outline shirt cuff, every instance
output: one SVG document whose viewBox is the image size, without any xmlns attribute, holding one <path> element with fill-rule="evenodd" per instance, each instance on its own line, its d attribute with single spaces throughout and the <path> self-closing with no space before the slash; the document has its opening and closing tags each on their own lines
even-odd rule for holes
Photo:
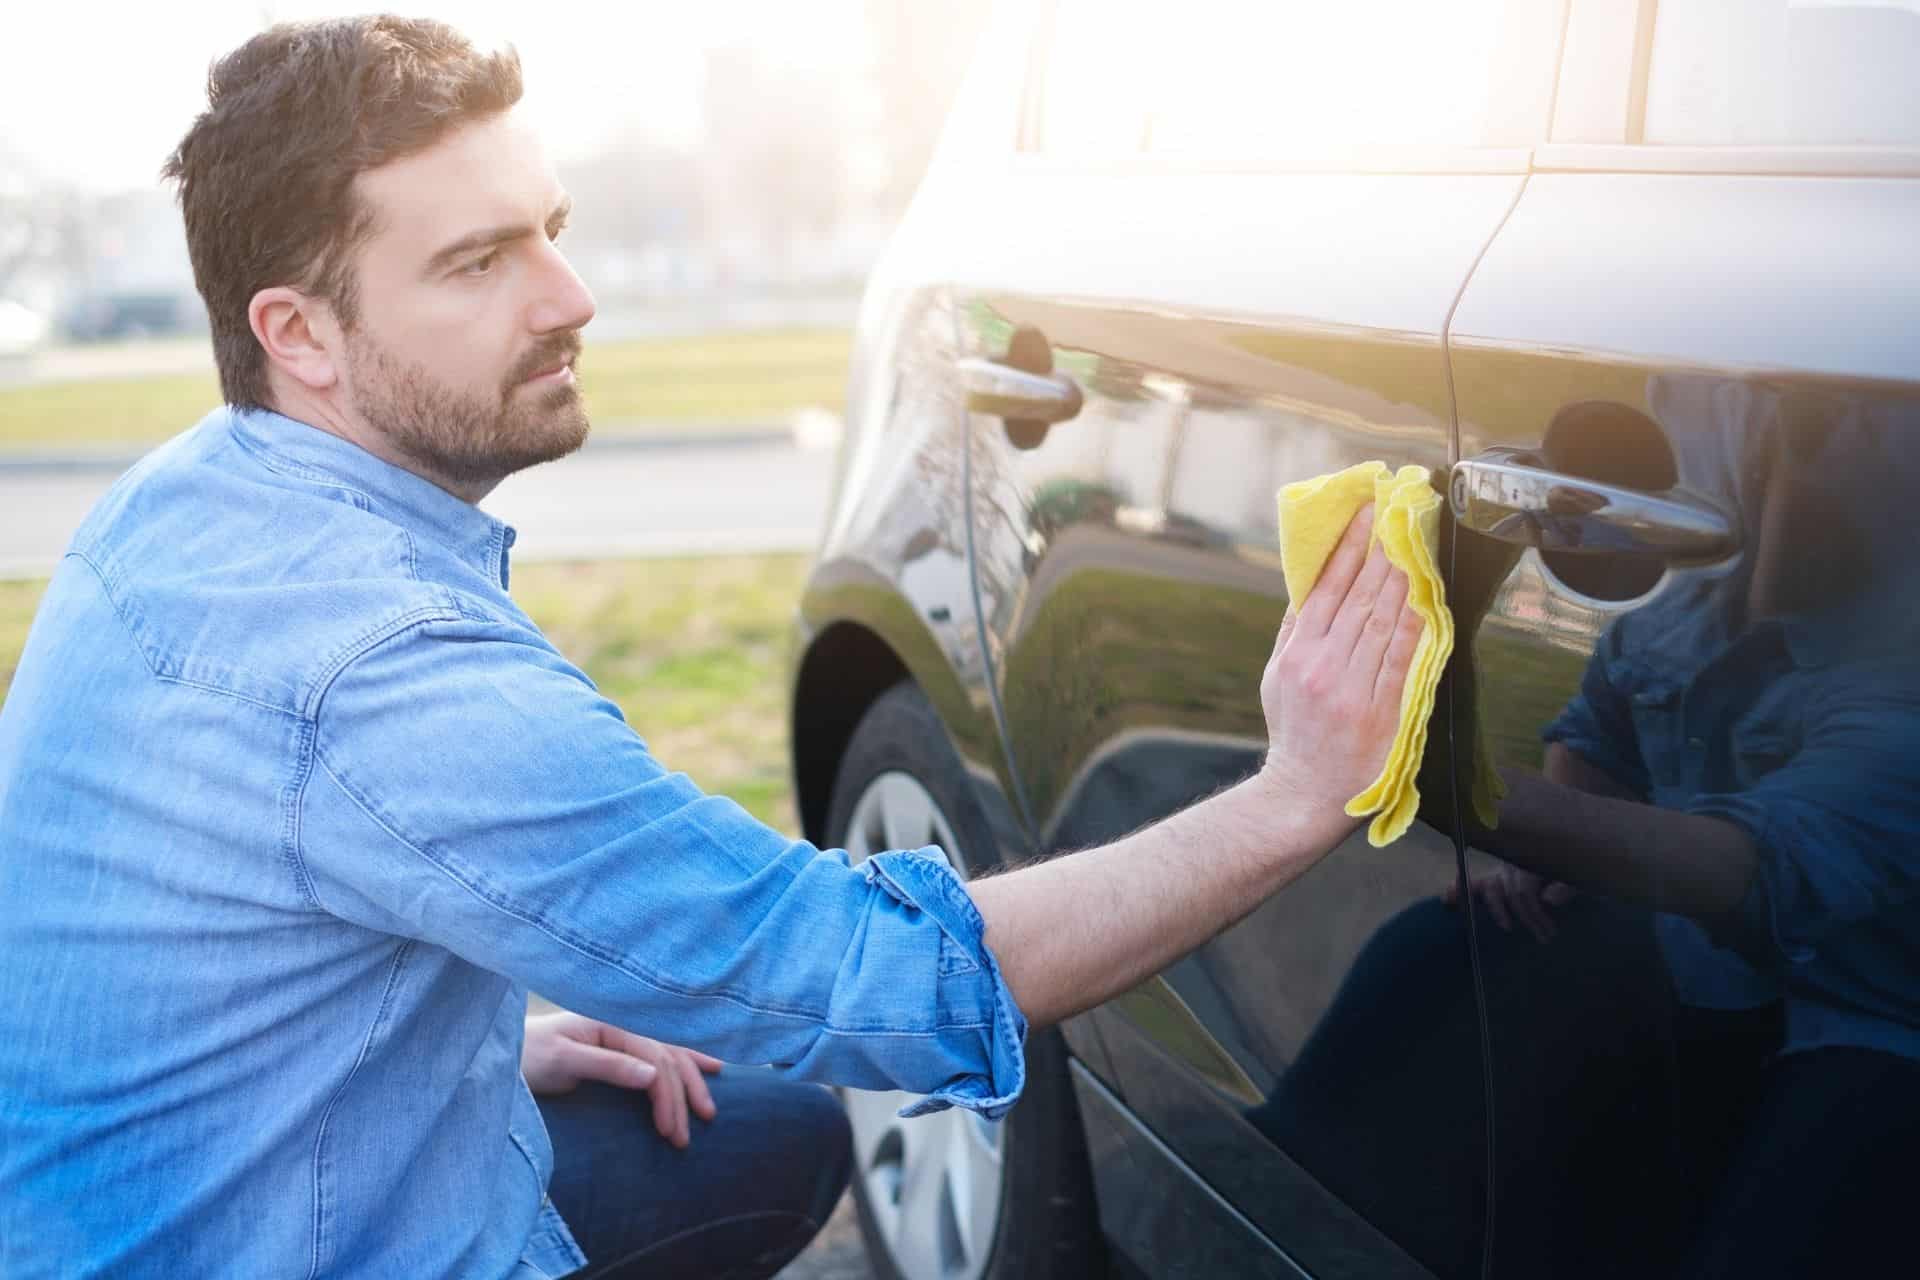
<svg viewBox="0 0 1920 1280">
<path fill-rule="evenodd" d="M 1540 738 L 1544 745 L 1561 744 L 1622 786 L 1631 789 L 1635 771 L 1608 742 L 1598 736 L 1578 720 L 1564 715 L 1541 731 Z"/>
<path fill-rule="evenodd" d="M 1714 943 L 1738 954 L 1764 973 L 1779 974 L 1784 968 L 1809 962 L 1816 956 L 1813 948 L 1793 935 L 1783 905 L 1791 911 L 1791 890 L 1782 878 L 1789 873 L 1769 841 L 1768 814 L 1764 807 L 1738 795 L 1715 795 L 1700 798 L 1685 809 L 1690 814 L 1716 818 L 1740 827 L 1753 842 L 1756 860 L 1753 875 L 1741 904 L 1724 917 L 1699 922 Z"/>
<path fill-rule="evenodd" d="M 1025 1085 L 1024 1043 L 1029 1026 L 1001 976 L 996 959 L 984 942 L 985 925 L 972 899 L 946 862 L 934 851 L 893 851 L 871 857 L 860 865 L 867 878 L 899 902 L 931 917 L 942 933 L 939 982 L 967 984 L 978 989 L 981 1002 L 991 1009 L 990 1029 L 986 1037 L 984 1070 L 961 1074 L 931 1094 L 901 1110 L 901 1117 L 911 1117 L 956 1106 L 973 1111 L 990 1120 L 1002 1119 L 1018 1099 Z"/>
</svg>

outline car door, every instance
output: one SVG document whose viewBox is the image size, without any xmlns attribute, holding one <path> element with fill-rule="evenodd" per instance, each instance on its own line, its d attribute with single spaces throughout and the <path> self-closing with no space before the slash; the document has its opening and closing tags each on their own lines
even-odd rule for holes
<svg viewBox="0 0 1920 1280">
<path fill-rule="evenodd" d="M 1559 890 L 1508 878 L 1480 922 L 1495 1088 L 1495 1275 L 1708 1274 L 1706 1258 L 1768 1252 L 1780 1274 L 1848 1273 L 1834 1255 L 1813 1270 L 1769 1243 L 1788 1225 L 1737 1212 L 1743 1169 L 1793 1170 L 1798 1157 L 1763 1126 L 1784 1102 L 1773 1092 L 1835 1047 L 1915 1055 L 1914 797 L 1920 794 L 1914 635 L 1920 600 L 1914 557 L 1920 472 L 1920 16 L 1913 5 L 1734 4 L 1679 0 L 1634 6 L 1576 0 L 1570 15 L 1552 142 L 1463 294 L 1449 333 L 1461 459 L 1453 478 L 1457 622 L 1475 661 L 1457 688 L 1456 740 L 1478 739 L 1514 788 L 1475 845 L 1523 864 L 1560 858 Z M 1729 826 L 1758 852 L 1738 906 L 1710 881 Z M 1829 1144 L 1900 1119 L 1786 1098 L 1820 1110 Z M 1808 1169 L 1814 1185 L 1840 1186 L 1846 1167 Z M 1824 1214 L 1803 1196 L 1785 1214 Z"/>
<path fill-rule="evenodd" d="M 1258 682 L 1287 603 L 1279 569 L 1275 496 L 1281 485 L 1371 458 L 1447 471 L 1451 409 L 1440 337 L 1451 302 L 1524 179 L 1524 142 L 1543 122 L 1558 21 L 1552 6 L 1475 3 L 1430 16 L 1388 5 L 1407 38 L 1382 51 L 1375 5 L 1307 5 L 1263 11 L 1212 2 L 1166 11 L 1072 2 L 1059 5 L 1040 49 L 1028 145 L 1010 166 L 946 174 L 955 310 L 971 395 L 968 487 L 976 588 L 997 712 L 1037 852 L 1055 853 L 1109 841 L 1249 775 L 1265 745 Z M 1281 1274 L 1287 1258 L 1317 1275 L 1460 1273 L 1479 1259 L 1482 1065 L 1475 1035 L 1433 1044 L 1446 1064 L 1415 1077 L 1372 1052 L 1425 1030 L 1366 1017 L 1384 959 L 1416 937 L 1450 935 L 1453 953 L 1423 976 L 1423 1001 L 1473 1016 L 1469 951 L 1439 897 L 1456 875 L 1451 839 L 1421 822 L 1395 847 L 1373 851 L 1359 838 L 1199 952 L 1066 1030 L 1082 1061 L 1113 1065 L 1079 1079 L 1108 1233 L 1161 1268 Z M 1427 803 L 1449 805 L 1442 726 L 1436 727 Z M 1444 1116 L 1444 1133 L 1412 1118 Z"/>
</svg>

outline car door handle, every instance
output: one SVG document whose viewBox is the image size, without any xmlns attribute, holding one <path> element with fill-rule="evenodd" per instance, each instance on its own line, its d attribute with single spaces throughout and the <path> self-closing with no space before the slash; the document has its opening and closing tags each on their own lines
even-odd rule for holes
<svg viewBox="0 0 1920 1280">
<path fill-rule="evenodd" d="M 970 356 L 957 361 L 969 411 L 1024 422 L 1049 425 L 1070 419 L 1078 414 L 1083 404 L 1083 394 L 1077 383 L 1065 374 L 1029 372 L 995 360 Z"/>
<path fill-rule="evenodd" d="M 1740 549 L 1739 524 L 1722 507 L 1686 491 L 1645 492 L 1548 470 L 1529 452 L 1502 446 L 1454 465 L 1449 484 L 1450 506 L 1458 525 L 1493 538 L 1553 552 L 1642 556 L 1701 565 L 1724 559 Z"/>
</svg>

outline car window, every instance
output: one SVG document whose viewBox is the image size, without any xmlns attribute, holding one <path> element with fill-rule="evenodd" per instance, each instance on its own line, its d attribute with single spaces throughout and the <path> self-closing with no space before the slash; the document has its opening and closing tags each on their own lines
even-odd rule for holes
<svg viewBox="0 0 1920 1280">
<path fill-rule="evenodd" d="M 1107 0 L 1058 0 L 1047 42 L 1039 128 L 1040 149 L 1055 156 L 1096 158 L 1135 153 L 1141 148 L 1146 115 L 1145 82 L 1148 69 L 1144 7 L 1136 3 Z"/>
<path fill-rule="evenodd" d="M 1241 0 L 1187 0 L 1175 9 L 1109 0 L 1059 0 L 1048 44 L 1039 133 L 1041 150 L 1063 156 L 1110 156 L 1140 152 L 1243 160 L 1305 148 L 1429 145 L 1472 146 L 1486 144 L 1489 105 L 1497 90 L 1502 18 L 1514 0 L 1460 0 L 1442 6 L 1419 0 L 1282 0 L 1252 6 Z"/>
<path fill-rule="evenodd" d="M 1648 70 L 1644 135 L 1646 142 L 1685 145 L 1920 146 L 1920 0 L 1662 0 L 1657 11 Z"/>
<path fill-rule="evenodd" d="M 1392 145 L 1476 146 L 1484 142 L 1502 0 L 1460 0 L 1447 4 L 1378 0 L 1247 5 L 1232 0 L 1201 0 L 1183 7 L 1180 65 L 1168 68 L 1150 120 L 1149 150 L 1166 153 L 1232 155 L 1272 154 L 1297 147 Z"/>
</svg>

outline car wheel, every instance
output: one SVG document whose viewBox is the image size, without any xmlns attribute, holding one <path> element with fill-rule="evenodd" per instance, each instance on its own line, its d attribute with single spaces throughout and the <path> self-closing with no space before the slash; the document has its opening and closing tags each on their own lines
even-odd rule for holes
<svg viewBox="0 0 1920 1280">
<path fill-rule="evenodd" d="M 896 1113 L 916 1095 L 842 1090 L 853 1134 L 856 1166 L 851 1185 L 875 1274 L 900 1280 L 959 1280 L 1098 1275 L 1104 1271 L 1085 1143 L 1060 1034 L 1052 1029 L 1030 1033 L 1026 1048 L 1028 1077 L 1023 1097 L 1003 1121 L 991 1122 L 958 1108 L 903 1121 Z M 827 831 L 830 844 L 844 848 L 855 862 L 885 850 L 937 846 L 962 879 L 991 865 L 995 857 L 985 817 L 968 791 L 969 781 L 932 707 L 914 684 L 902 682 L 877 699 L 860 721 L 836 777 Z"/>
</svg>

